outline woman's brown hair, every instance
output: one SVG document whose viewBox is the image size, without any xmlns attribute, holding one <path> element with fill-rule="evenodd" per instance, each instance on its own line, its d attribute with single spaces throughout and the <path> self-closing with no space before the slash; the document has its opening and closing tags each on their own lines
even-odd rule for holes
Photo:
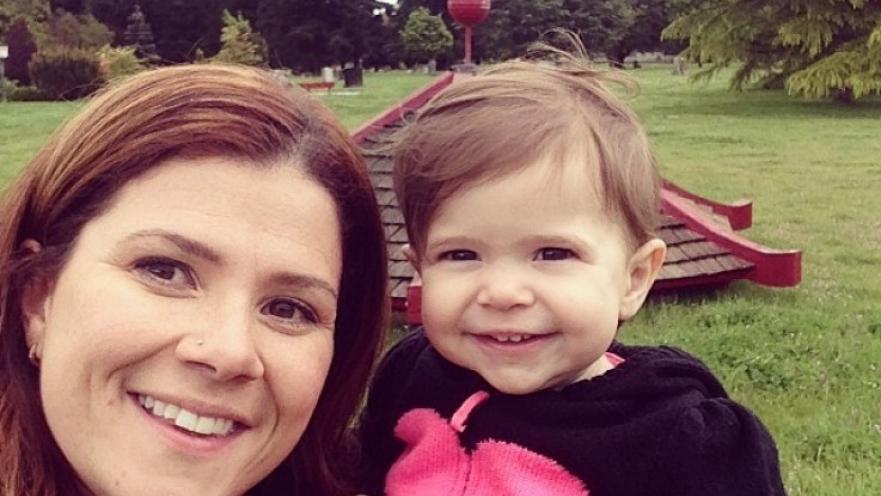
<svg viewBox="0 0 881 496">
<path fill-rule="evenodd" d="M 285 85 L 265 71 L 226 65 L 199 65 L 164 68 L 139 74 L 103 90 L 52 137 L 6 192 L 0 204 L 0 495 L 74 495 L 78 480 L 51 436 L 39 401 L 38 370 L 28 360 L 20 308 L 23 284 L 37 274 L 51 281 L 60 269 L 83 226 L 107 209 L 119 188 L 163 161 L 178 155 L 240 157 L 258 164 L 285 162 L 300 167 L 329 192 L 335 200 L 342 230 L 342 268 L 332 364 L 318 404 L 309 425 L 291 455 L 253 490 L 251 494 L 336 495 L 345 493 L 341 450 L 347 426 L 359 403 L 383 336 L 387 315 L 385 242 L 374 194 L 361 155 L 330 112 L 303 92 Z M 45 248 L 36 255 L 20 248 L 26 239 L 35 239 Z"/>
</svg>

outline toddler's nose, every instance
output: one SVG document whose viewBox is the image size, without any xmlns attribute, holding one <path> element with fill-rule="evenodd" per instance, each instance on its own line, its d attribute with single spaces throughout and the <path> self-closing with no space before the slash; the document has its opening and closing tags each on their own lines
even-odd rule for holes
<svg viewBox="0 0 881 496">
<path fill-rule="evenodd" d="M 499 310 L 506 310 L 518 307 L 532 305 L 535 301 L 535 295 L 527 280 L 523 277 L 506 271 L 496 271 L 484 280 L 477 295 L 477 304 Z"/>
</svg>

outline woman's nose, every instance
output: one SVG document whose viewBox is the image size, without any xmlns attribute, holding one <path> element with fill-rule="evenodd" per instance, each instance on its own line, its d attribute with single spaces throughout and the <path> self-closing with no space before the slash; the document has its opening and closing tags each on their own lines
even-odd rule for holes
<svg viewBox="0 0 881 496">
<path fill-rule="evenodd" d="M 496 270 L 490 270 L 486 272 L 480 283 L 480 287 L 477 296 L 477 304 L 499 310 L 508 310 L 513 308 L 531 306 L 535 301 L 535 295 L 526 274 L 522 274 L 515 269 L 502 267 Z"/>
<path fill-rule="evenodd" d="M 184 335 L 178 343 L 176 353 L 179 359 L 189 365 L 203 370 L 217 381 L 243 380 L 253 380 L 263 376 L 264 367 L 254 335 L 257 323 L 249 309 L 233 309 L 228 306 L 225 310 L 194 325 L 193 331 Z"/>
</svg>

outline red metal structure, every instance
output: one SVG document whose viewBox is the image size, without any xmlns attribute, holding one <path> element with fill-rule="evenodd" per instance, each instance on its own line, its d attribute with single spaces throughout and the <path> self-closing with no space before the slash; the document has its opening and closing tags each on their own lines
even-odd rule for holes
<svg viewBox="0 0 881 496">
<path fill-rule="evenodd" d="M 448 0 L 447 5 L 450 14 L 452 18 L 465 27 L 465 64 L 471 64 L 472 44 L 472 27 L 484 21 L 488 15 L 491 7 L 491 0 Z"/>
</svg>

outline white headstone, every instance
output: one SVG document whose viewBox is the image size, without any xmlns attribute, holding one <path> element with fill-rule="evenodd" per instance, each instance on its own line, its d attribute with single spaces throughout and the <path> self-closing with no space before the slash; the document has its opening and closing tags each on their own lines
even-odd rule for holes
<svg viewBox="0 0 881 496">
<path fill-rule="evenodd" d="M 322 78 L 323 82 L 328 83 L 332 83 L 335 81 L 334 72 L 331 67 L 322 67 Z"/>
</svg>

